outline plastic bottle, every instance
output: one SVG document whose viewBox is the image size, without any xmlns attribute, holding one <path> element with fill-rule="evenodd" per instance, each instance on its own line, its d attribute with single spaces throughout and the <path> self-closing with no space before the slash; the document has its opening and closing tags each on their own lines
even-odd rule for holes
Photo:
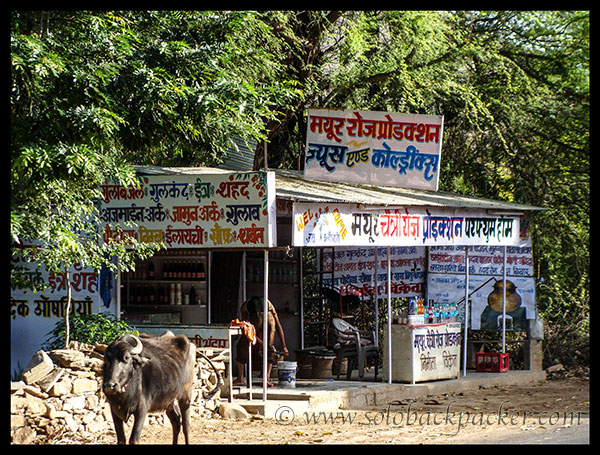
<svg viewBox="0 0 600 455">
<path fill-rule="evenodd" d="M 417 298 L 417 314 L 422 315 L 424 314 L 424 310 L 423 299 L 421 298 Z"/>
<path fill-rule="evenodd" d="M 409 300 L 408 314 L 411 315 L 415 315 L 416 313 L 416 302 L 414 297 L 410 297 Z"/>
</svg>

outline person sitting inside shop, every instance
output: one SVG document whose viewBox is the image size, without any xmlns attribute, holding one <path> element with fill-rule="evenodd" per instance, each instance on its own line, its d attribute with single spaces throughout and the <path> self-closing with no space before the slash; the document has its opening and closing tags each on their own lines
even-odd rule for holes
<svg viewBox="0 0 600 455">
<path fill-rule="evenodd" d="M 256 342 L 252 350 L 254 355 L 262 356 L 263 350 L 263 342 L 262 344 L 264 314 L 263 297 L 253 296 L 243 303 L 240 309 L 242 320 L 247 321 L 254 325 L 256 329 Z M 276 350 L 274 344 L 276 331 L 282 343 L 283 356 L 287 357 L 289 353 L 287 348 L 283 329 L 274 306 L 271 301 L 268 301 L 267 334 L 267 346 L 268 352 L 267 363 L 267 386 L 273 386 L 269 379 L 273 364 L 276 358 Z M 247 337 L 241 336 L 237 344 L 237 352 L 236 359 L 238 370 L 238 377 L 234 383 L 237 386 L 244 385 L 245 381 L 244 376 L 244 365 L 248 363 L 248 347 L 249 341 Z"/>
</svg>

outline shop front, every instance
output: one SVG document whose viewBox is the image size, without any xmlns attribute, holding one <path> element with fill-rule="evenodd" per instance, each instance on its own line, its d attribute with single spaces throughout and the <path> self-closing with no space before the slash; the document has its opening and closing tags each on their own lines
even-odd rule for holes
<svg viewBox="0 0 600 455">
<path fill-rule="evenodd" d="M 376 320 L 380 317 L 377 306 L 391 298 L 419 297 L 440 304 L 459 303 L 459 322 L 464 322 L 465 256 L 468 245 L 470 309 L 468 320 L 472 329 L 499 328 L 498 321 L 511 321 L 508 329 L 522 330 L 528 320 L 536 317 L 528 216 L 533 207 L 429 191 L 315 180 L 293 171 L 237 172 L 203 168 L 162 168 L 137 166 L 141 187 L 134 190 L 107 184 L 102 187 L 103 199 L 99 208 L 106 239 L 128 234 L 142 241 L 163 241 L 166 247 L 134 269 L 116 276 L 108 298 L 101 298 L 97 274 L 81 271 L 89 285 L 77 285 L 91 294 L 76 301 L 88 302 L 89 312 L 111 311 L 143 332 L 161 334 L 167 329 L 187 335 L 200 348 L 230 349 L 230 321 L 240 317 L 239 308 L 249 296 L 267 294 L 275 306 L 284 330 L 291 360 L 297 360 L 296 353 L 318 344 L 330 349 L 335 341 L 327 333 L 333 314 L 327 314 L 326 296 L 316 296 L 316 304 L 325 308 L 318 320 L 309 314 L 309 305 L 315 305 L 315 295 L 307 289 L 310 276 L 302 257 L 311 251 L 319 251 L 318 289 L 354 290 Z M 515 285 L 521 304 L 509 303 L 502 320 L 502 301 L 488 305 L 488 297 L 503 281 L 504 262 L 509 281 Z M 26 303 L 13 297 L 12 319 L 24 321 Z M 384 373 L 387 369 L 387 331 L 382 344 Z M 324 335 L 318 342 L 307 335 L 314 328 Z M 392 304 L 386 307 L 395 312 L 380 319 L 400 320 Z M 43 313 L 45 293 L 33 301 Z M 57 276 L 46 279 L 60 289 Z M 508 252 L 506 263 L 503 256 L 505 244 Z M 354 322 L 360 326 L 365 319 Z"/>
</svg>

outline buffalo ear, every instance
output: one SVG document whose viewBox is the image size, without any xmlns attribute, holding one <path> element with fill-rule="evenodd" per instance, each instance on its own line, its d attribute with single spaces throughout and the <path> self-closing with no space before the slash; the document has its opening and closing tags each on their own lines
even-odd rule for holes
<svg viewBox="0 0 600 455">
<path fill-rule="evenodd" d="M 151 359 L 147 357 L 140 355 L 134 355 L 133 357 L 132 355 L 132 360 L 135 364 L 139 365 L 143 365 L 150 362 Z"/>
</svg>

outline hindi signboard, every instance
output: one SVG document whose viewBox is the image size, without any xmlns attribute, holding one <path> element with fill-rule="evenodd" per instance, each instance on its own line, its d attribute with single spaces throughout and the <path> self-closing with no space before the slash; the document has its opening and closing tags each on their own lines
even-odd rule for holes
<svg viewBox="0 0 600 455">
<path fill-rule="evenodd" d="M 63 320 L 67 313 L 67 284 L 66 273 L 50 273 L 43 267 L 39 267 L 36 263 L 27 261 L 20 252 L 11 256 L 12 267 L 23 268 L 21 287 L 12 287 L 10 293 L 11 373 L 17 372 L 27 365 L 31 357 L 49 337 L 57 322 Z M 107 311 L 114 314 L 116 310 L 114 289 L 108 289 L 103 274 L 99 274 L 94 270 L 77 264 L 69 269 L 69 277 L 71 296 L 70 314 L 75 317 L 85 316 L 102 311 Z M 33 287 L 43 287 L 35 293 Z M 104 298 L 100 297 L 102 289 Z"/>
<path fill-rule="evenodd" d="M 352 111 L 321 109 L 309 109 L 308 116 L 304 171 L 305 177 L 323 180 L 373 184 L 411 188 L 432 190 L 436 191 L 438 186 L 443 128 L 443 116 L 393 113 L 370 111 Z"/>
<path fill-rule="evenodd" d="M 504 256 L 503 246 L 470 246 L 468 254 L 469 259 L 470 319 L 470 327 L 475 330 L 502 330 L 502 300 Z M 535 280 L 533 273 L 533 259 L 530 237 L 521 238 L 521 246 L 506 246 L 506 282 L 507 294 L 505 327 L 509 330 L 525 331 L 527 327 L 527 319 L 537 318 Z M 465 246 L 445 246 L 443 247 L 430 247 L 428 259 L 427 288 L 427 298 L 440 303 L 453 303 L 465 298 Z M 464 310 L 458 313 L 463 315 Z"/>
<path fill-rule="evenodd" d="M 323 274 L 323 286 L 336 288 L 342 291 L 357 291 L 362 295 L 366 297 L 382 296 L 387 294 L 387 252 L 385 247 L 378 247 L 377 252 L 378 256 L 376 262 L 376 249 L 371 247 L 340 247 L 331 252 L 324 250 L 322 254 L 323 270 L 330 273 L 333 267 L 333 278 L 327 273 Z M 426 261 L 426 247 L 418 246 L 395 246 L 390 248 L 391 276 L 391 291 L 392 297 L 399 297 L 424 296 L 425 289 Z"/>
<path fill-rule="evenodd" d="M 104 231 L 104 240 L 117 239 L 121 236 L 132 236 L 142 242 L 163 241 L 168 248 L 230 248 L 234 247 L 255 248 L 271 247 L 276 245 L 275 176 L 273 172 L 242 172 L 238 173 L 155 175 L 144 175 L 140 188 L 126 188 L 116 185 L 107 184 L 100 186 L 103 198 L 100 204 L 100 217 Z M 129 227 L 126 222 L 135 222 L 136 227 Z M 122 231 L 116 230 L 119 225 Z"/>
<path fill-rule="evenodd" d="M 520 243 L 519 228 L 520 218 L 508 216 L 490 216 L 484 211 L 461 209 L 428 208 L 376 209 L 367 212 L 355 204 L 334 203 L 325 205 L 313 203 L 294 203 L 293 246 L 413 246 L 468 245 L 516 245 Z"/>
</svg>

